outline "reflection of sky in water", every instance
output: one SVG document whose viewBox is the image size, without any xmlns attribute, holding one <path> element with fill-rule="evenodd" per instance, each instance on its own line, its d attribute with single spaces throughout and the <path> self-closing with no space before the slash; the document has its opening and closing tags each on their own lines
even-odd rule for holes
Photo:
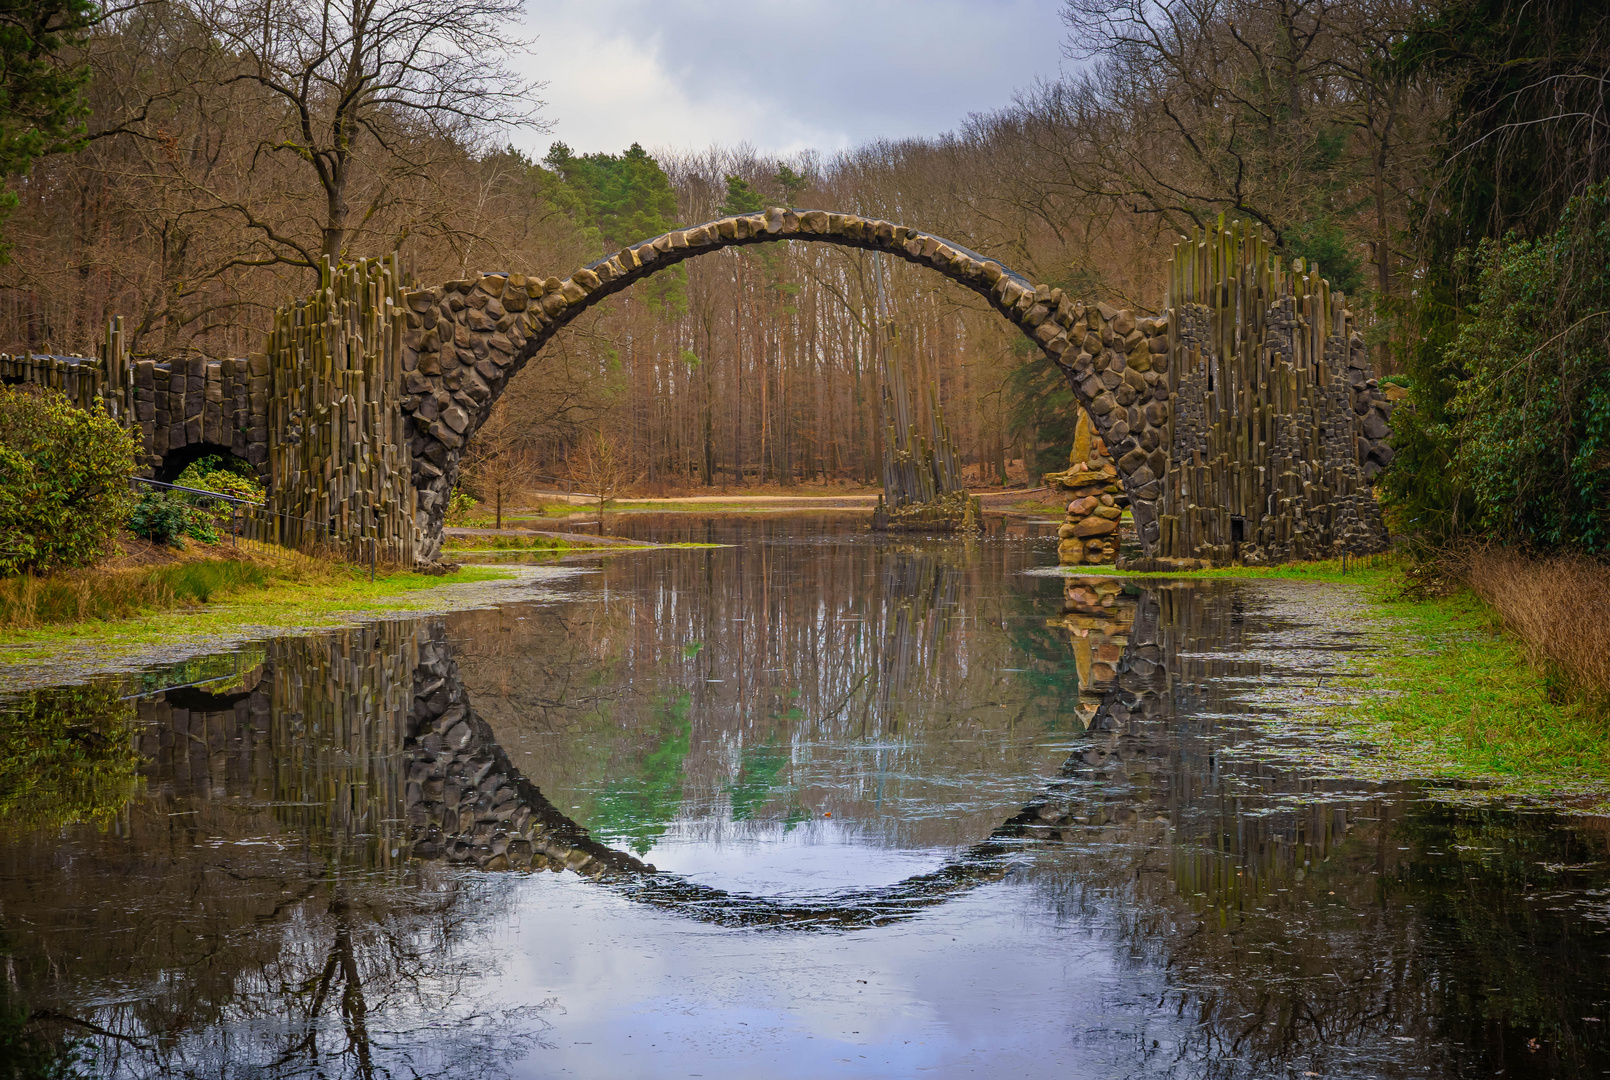
<svg viewBox="0 0 1610 1080">
<path fill-rule="evenodd" d="M 713 838 L 707 830 L 675 824 L 643 857 L 660 870 L 678 873 L 713 888 L 768 895 L 818 893 L 853 888 L 877 888 L 939 868 L 951 853 L 950 849 L 908 850 L 885 848 L 881 836 L 869 837 L 856 825 L 826 820 L 814 820 L 791 827 L 778 823 L 748 823 L 742 828 L 722 830 L 724 835 Z"/>
<path fill-rule="evenodd" d="M 570 880 L 542 877 L 524 888 L 517 907 L 519 930 L 510 947 L 524 962 L 510 963 L 502 985 L 512 997 L 556 999 L 546 1038 L 554 1045 L 518 1064 L 514 1076 L 704 1077 L 1000 1077 L 1137 1075 L 1135 1045 L 1157 1037 L 1167 1046 L 1173 1019 L 1154 1007 L 1163 988 L 1162 976 L 1115 967 L 1111 948 L 1087 927 L 1057 924 L 1010 883 L 986 887 L 908 923 L 868 933 L 792 935 L 761 931 L 720 931 L 638 908 Z"/>
</svg>

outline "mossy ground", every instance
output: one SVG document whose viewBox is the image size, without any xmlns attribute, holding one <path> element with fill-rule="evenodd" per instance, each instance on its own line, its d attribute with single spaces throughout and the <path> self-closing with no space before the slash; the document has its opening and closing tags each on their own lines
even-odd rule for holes
<svg viewBox="0 0 1610 1080">
<path fill-rule="evenodd" d="M 758 514 L 801 513 L 819 513 L 836 510 L 870 512 L 873 504 L 865 500 L 851 501 L 845 497 L 843 505 L 825 506 L 818 504 L 794 505 L 784 501 L 757 499 L 725 501 L 676 501 L 656 502 L 624 500 L 610 503 L 606 508 L 606 518 L 619 513 Z M 551 504 L 514 515 L 504 514 L 504 527 L 524 527 L 553 528 L 553 521 L 574 518 L 597 521 L 597 505 L 569 504 Z M 466 517 L 462 523 L 465 527 L 492 528 L 495 524 L 494 518 L 478 516 Z M 834 497 L 823 496 L 823 503 Z"/>
<path fill-rule="evenodd" d="M 1257 567 L 1237 566 L 1188 571 L 1129 571 L 1106 566 L 1067 566 L 1061 568 L 1064 573 L 1082 576 L 1091 575 L 1146 579 L 1214 579 L 1267 578 L 1384 586 L 1398 581 L 1398 592 L 1402 591 L 1401 582 L 1404 566 L 1397 557 L 1385 554 L 1348 559 L 1345 567 L 1340 559 Z"/>
<path fill-rule="evenodd" d="M 444 550 L 459 551 L 495 551 L 516 550 L 559 554 L 582 549 L 578 545 L 553 537 L 530 537 L 516 536 L 448 536 L 443 543 Z"/>
<path fill-rule="evenodd" d="M 653 550 L 666 546 L 658 544 L 591 544 L 543 536 L 514 535 L 449 536 L 444 543 L 444 550 L 456 553 L 512 552 L 559 555 L 574 554 L 593 554 Z"/>
</svg>

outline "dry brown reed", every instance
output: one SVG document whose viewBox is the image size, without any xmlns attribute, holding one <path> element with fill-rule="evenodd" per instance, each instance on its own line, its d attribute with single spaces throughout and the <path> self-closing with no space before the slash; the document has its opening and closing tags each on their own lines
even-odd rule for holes
<svg viewBox="0 0 1610 1080">
<path fill-rule="evenodd" d="M 1499 614 L 1505 628 L 1523 643 L 1533 664 L 1543 670 L 1565 693 L 1583 698 L 1589 705 L 1600 711 L 1610 710 L 1610 565 L 1577 554 L 1537 557 L 1502 548 L 1482 548 L 1464 552 L 1453 561 L 1458 577 Z"/>
</svg>

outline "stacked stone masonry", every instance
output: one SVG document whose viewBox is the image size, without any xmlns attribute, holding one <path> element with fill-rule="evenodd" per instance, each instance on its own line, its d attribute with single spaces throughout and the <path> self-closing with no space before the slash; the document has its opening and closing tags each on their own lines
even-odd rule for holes
<svg viewBox="0 0 1610 1080">
<path fill-rule="evenodd" d="M 1117 468 L 1108 455 L 1102 438 L 1093 436 L 1093 426 L 1088 413 L 1080 407 L 1068 471 L 1047 475 L 1042 479 L 1062 499 L 1067 499 L 1065 522 L 1059 527 L 1059 562 L 1066 565 L 1113 563 L 1117 555 L 1121 516 L 1128 503 L 1124 488 L 1118 479 Z"/>
<path fill-rule="evenodd" d="M 1239 224 L 1180 242 L 1173 262 L 1170 309 L 1158 317 L 1075 299 L 938 236 L 885 221 L 822 211 L 774 208 L 670 232 L 613 254 L 563 279 L 498 273 L 412 289 L 391 259 L 324 271 L 319 292 L 279 314 L 263 354 L 214 364 L 185 362 L 182 382 L 171 364 L 129 363 L 115 327 L 101 361 L 4 360 L 0 374 L 89 372 L 90 395 L 142 427 L 150 463 L 211 431 L 240 446 L 269 482 L 271 506 L 287 543 L 320 538 L 369 541 L 390 558 L 428 562 L 439 558 L 445 513 L 465 448 L 514 376 L 555 334 L 592 305 L 669 265 L 726 247 L 795 239 L 880 251 L 927 267 L 980 294 L 1061 369 L 1113 460 L 1113 476 L 1078 522 L 1115 521 L 1102 495 L 1127 502 L 1142 550 L 1164 560 L 1278 559 L 1377 549 L 1386 541 L 1367 481 L 1390 459 L 1387 403 L 1369 378 L 1349 314 L 1317 274 L 1287 274 Z M 1109 532 L 1078 546 L 1080 562 L 1109 561 L 1117 551 Z"/>
<path fill-rule="evenodd" d="M 121 327 L 115 321 L 99 358 L 0 354 L 0 382 L 37 384 L 60 390 L 83 409 L 100 404 L 138 430 L 143 452 L 137 463 L 141 476 L 156 476 L 167 462 L 209 449 L 226 451 L 248 461 L 267 480 L 269 424 L 269 382 L 266 363 L 259 358 L 210 360 L 198 355 L 163 359 L 131 359 L 123 352 Z"/>
</svg>

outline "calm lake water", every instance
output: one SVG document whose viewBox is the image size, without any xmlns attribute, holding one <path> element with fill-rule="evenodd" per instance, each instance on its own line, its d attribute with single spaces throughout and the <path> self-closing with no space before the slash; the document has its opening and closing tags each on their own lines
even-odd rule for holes
<svg viewBox="0 0 1610 1080">
<path fill-rule="evenodd" d="M 266 643 L 224 656 L 8 701 L 4 840 L 0 842 L 1 1037 L 26 1018 L 87 1077 L 1597 1077 L 1610 1075 L 1610 880 L 1604 820 L 1505 810 L 1444 786 L 1373 784 L 1326 763 L 1318 735 L 1281 719 L 1348 676 L 1337 664 L 1376 649 L 1345 590 L 1293 583 L 1065 580 L 1052 572 L 1055 538 L 1001 537 L 971 542 L 871 536 L 858 515 L 674 516 L 612 520 L 621 534 L 731 545 L 620 556 L 572 567 L 549 600 Z M 76 730 L 88 750 L 66 763 L 23 731 Z"/>
</svg>

